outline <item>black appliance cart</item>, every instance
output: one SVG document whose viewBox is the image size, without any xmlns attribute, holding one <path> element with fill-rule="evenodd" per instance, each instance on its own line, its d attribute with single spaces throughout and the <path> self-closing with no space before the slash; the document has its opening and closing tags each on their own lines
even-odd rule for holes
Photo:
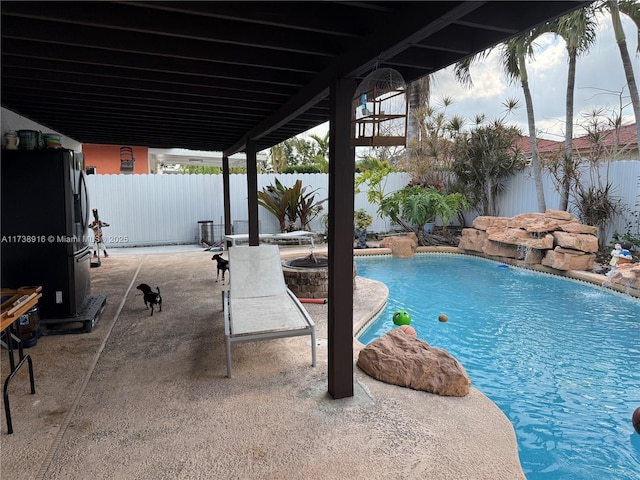
<svg viewBox="0 0 640 480">
<path fill-rule="evenodd" d="M 0 163 L 1 199 L 1 280 L 3 288 L 41 285 L 43 290 L 40 305 L 41 330 L 43 334 L 79 332 L 89 332 L 98 320 L 106 303 L 105 295 L 90 295 L 90 270 L 91 250 L 89 246 L 88 229 L 90 210 L 82 153 L 60 148 L 59 149 L 3 151 Z"/>
</svg>

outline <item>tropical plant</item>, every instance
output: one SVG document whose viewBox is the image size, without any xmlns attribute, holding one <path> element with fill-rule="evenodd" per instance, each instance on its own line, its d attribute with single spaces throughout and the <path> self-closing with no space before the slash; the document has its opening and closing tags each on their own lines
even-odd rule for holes
<svg viewBox="0 0 640 480">
<path fill-rule="evenodd" d="M 329 131 L 327 131 L 324 136 L 314 135 L 310 135 L 310 140 L 304 137 L 294 137 L 286 140 L 270 148 L 271 170 L 277 173 L 328 173 L 328 167 Z"/>
<path fill-rule="evenodd" d="M 382 161 L 373 157 L 367 157 L 366 162 L 366 168 L 362 169 L 360 174 L 357 175 L 355 181 L 355 193 L 360 193 L 363 185 L 367 185 L 367 199 L 370 204 L 379 204 L 385 196 L 385 188 L 387 177 L 391 173 L 398 170 L 387 161 Z"/>
<path fill-rule="evenodd" d="M 443 222 L 443 227 L 446 228 L 450 219 L 457 215 L 461 211 L 469 206 L 465 196 L 460 193 L 445 195 L 434 187 L 425 187 L 413 185 L 387 195 L 379 205 L 378 212 L 380 216 L 388 216 L 395 223 L 401 226 L 407 231 L 412 231 L 416 233 L 420 245 L 427 244 L 426 235 L 424 229 L 425 224 L 435 222 L 437 216 L 440 216 Z"/>
<path fill-rule="evenodd" d="M 288 206 L 289 202 L 288 201 L 287 189 L 276 177 L 275 182 L 275 186 L 271 185 L 267 186 L 261 191 L 258 192 L 258 198 L 257 203 L 271 213 L 278 219 L 280 232 L 286 232 L 286 219 Z"/>
<path fill-rule="evenodd" d="M 365 230 L 371 225 L 373 221 L 373 217 L 369 214 L 368 214 L 366 210 L 361 208 L 354 212 L 354 224 L 357 229 Z"/>
<path fill-rule="evenodd" d="M 313 157 L 316 162 L 320 160 L 327 160 L 329 156 L 329 131 L 327 131 L 324 136 L 320 136 L 315 134 L 311 134 L 310 137 L 315 143 L 315 147 Z"/>
<path fill-rule="evenodd" d="M 258 204 L 274 215 L 278 219 L 280 232 L 292 231 L 300 229 L 307 231 L 309 223 L 324 209 L 322 205 L 327 199 L 316 200 L 316 193 L 318 189 L 308 192 L 306 187 L 302 187 L 302 180 L 297 180 L 292 187 L 285 187 L 276 177 L 274 185 L 270 185 L 258 192 Z M 296 225 L 298 220 L 300 221 L 300 226 Z"/>
<path fill-rule="evenodd" d="M 523 159 L 515 146 L 516 141 L 520 134 L 517 128 L 504 125 L 501 121 L 496 121 L 492 124 L 477 126 L 470 131 L 459 135 L 456 142 L 456 153 L 452 168 L 457 180 L 456 186 L 483 215 L 498 215 L 496 204 L 496 199 L 503 188 L 502 181 L 524 167 Z"/>
<path fill-rule="evenodd" d="M 457 116 L 449 116 L 446 109 L 453 104 L 454 100 L 449 97 L 444 97 L 436 102 L 423 104 L 411 111 L 411 116 L 417 121 L 418 135 L 408 141 L 405 157 L 404 169 L 410 173 L 414 183 L 419 184 L 436 186 L 441 189 L 448 183 L 450 166 L 452 159 L 452 151 L 456 135 L 461 131 L 465 123 L 464 118 Z"/>
<path fill-rule="evenodd" d="M 620 199 L 615 198 L 613 191 L 613 187 L 611 183 L 607 183 L 603 185 L 591 185 L 587 187 L 578 184 L 576 191 L 574 203 L 577 210 L 578 217 L 581 222 L 590 225 L 598 227 L 599 231 L 598 239 L 599 248 L 604 248 L 604 239 L 607 238 L 607 225 L 624 210 Z"/>
<path fill-rule="evenodd" d="M 271 161 L 271 170 L 276 173 L 282 173 L 287 165 L 291 150 L 290 144 L 285 141 L 270 148 L 269 152 L 269 156 Z"/>
<path fill-rule="evenodd" d="M 317 193 L 318 189 L 307 192 L 307 187 L 305 187 L 300 190 L 297 210 L 297 214 L 300 222 L 300 230 L 308 230 L 310 222 L 320 214 L 324 209 L 323 204 L 327 199 L 316 200 Z"/>
</svg>

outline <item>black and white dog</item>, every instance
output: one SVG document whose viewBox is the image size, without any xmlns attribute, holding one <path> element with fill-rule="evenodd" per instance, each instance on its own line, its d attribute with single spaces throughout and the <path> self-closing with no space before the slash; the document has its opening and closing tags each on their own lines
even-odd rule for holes
<svg viewBox="0 0 640 480">
<path fill-rule="evenodd" d="M 161 298 L 159 287 L 156 287 L 157 293 L 153 291 L 151 287 L 143 282 L 135 288 L 143 292 L 143 298 L 145 306 L 148 310 L 150 304 L 151 310 L 150 316 L 152 316 L 154 312 L 154 305 L 159 305 L 159 311 L 162 311 L 162 296 Z"/>
<path fill-rule="evenodd" d="M 212 256 L 212 260 L 216 260 L 217 264 L 217 271 L 216 282 L 218 282 L 219 276 L 222 271 L 222 282 L 224 285 L 225 278 L 225 274 L 229 269 L 229 261 L 222 258 L 220 254 L 216 254 Z"/>
</svg>

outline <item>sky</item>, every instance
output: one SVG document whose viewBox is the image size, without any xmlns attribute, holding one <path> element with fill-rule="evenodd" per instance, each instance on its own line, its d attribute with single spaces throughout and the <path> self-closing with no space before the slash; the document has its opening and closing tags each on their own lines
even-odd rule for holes
<svg viewBox="0 0 640 480">
<path fill-rule="evenodd" d="M 585 120 L 584 114 L 589 114 L 595 109 L 603 108 L 609 112 L 619 112 L 622 97 L 623 124 L 634 123 L 634 118 L 619 50 L 615 40 L 611 21 L 608 15 L 601 19 L 595 43 L 587 54 L 578 58 L 576 68 L 576 83 L 574 95 L 574 120 L 579 124 Z M 510 98 L 519 99 L 521 107 L 506 117 L 506 122 L 516 124 L 526 134 L 528 130 L 524 97 L 520 83 L 509 84 L 501 67 L 498 52 L 492 52 L 487 61 L 471 67 L 471 76 L 474 83 L 474 88 L 463 87 L 456 81 L 451 67 L 436 74 L 432 86 L 432 102 L 438 102 L 445 96 L 453 97 L 455 104 L 446 111 L 467 118 L 472 118 L 479 113 L 485 113 L 489 119 L 504 117 L 504 101 Z M 551 34 L 546 34 L 537 40 L 535 59 L 528 61 L 529 83 L 532 94 L 537 131 L 542 138 L 562 141 L 565 128 L 565 107 L 568 61 L 564 40 Z M 640 61 L 636 51 L 638 43 L 637 28 L 629 18 L 623 15 L 622 20 L 626 35 L 627 46 L 633 62 L 636 83 L 640 81 Z M 574 137 L 585 133 L 583 129 L 574 127 Z"/>
<path fill-rule="evenodd" d="M 584 114 L 588 114 L 595 109 L 604 109 L 609 112 L 619 112 L 622 98 L 623 124 L 634 123 L 634 118 L 619 50 L 615 41 L 611 19 L 607 15 L 600 19 L 595 43 L 587 54 L 578 58 L 576 69 L 576 84 L 574 96 L 574 121 L 579 124 L 585 122 Z M 451 67 L 436 73 L 432 83 L 431 102 L 437 105 L 445 96 L 453 98 L 455 103 L 447 108 L 447 113 L 459 115 L 469 120 L 482 113 L 489 119 L 502 118 L 505 110 L 503 103 L 510 98 L 519 99 L 520 108 L 507 116 L 505 122 L 518 126 L 526 136 L 528 129 L 524 96 L 519 82 L 510 85 L 503 72 L 497 51 L 482 62 L 471 67 L 471 76 L 474 83 L 474 88 L 463 87 L 456 81 Z M 534 60 L 528 61 L 529 84 L 532 94 L 537 133 L 540 138 L 562 141 L 565 128 L 565 106 L 568 60 L 564 41 L 550 33 L 538 38 Z M 640 82 L 640 58 L 636 52 L 638 41 L 637 28 L 629 18 L 622 15 L 628 50 L 633 62 L 636 82 Z M 328 128 L 328 123 L 309 131 L 316 134 L 324 134 Z M 578 126 L 574 128 L 574 137 L 582 136 L 586 132 Z"/>
</svg>

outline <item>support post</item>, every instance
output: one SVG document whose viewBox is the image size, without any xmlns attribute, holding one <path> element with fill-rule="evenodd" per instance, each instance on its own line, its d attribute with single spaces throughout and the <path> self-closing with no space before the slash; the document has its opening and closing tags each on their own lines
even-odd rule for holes
<svg viewBox="0 0 640 480">
<path fill-rule="evenodd" d="M 230 173 L 229 166 L 229 159 L 228 155 L 223 155 L 222 162 L 223 184 L 223 197 L 224 219 L 224 234 L 229 235 L 233 233 L 232 228 L 230 208 L 230 186 L 229 177 Z M 229 241 L 225 243 L 227 250 L 231 243 Z"/>
<path fill-rule="evenodd" d="M 257 193 L 257 158 L 255 141 L 251 140 L 247 142 L 246 149 L 247 180 L 248 206 L 248 222 L 249 246 L 255 246 L 259 245 L 259 231 Z"/>
<path fill-rule="evenodd" d="M 337 79 L 332 82 L 330 89 L 330 136 L 329 159 L 329 221 L 328 230 L 329 240 L 328 251 L 329 255 L 328 273 L 329 277 L 328 328 L 328 392 L 335 399 L 353 396 L 353 254 L 354 228 L 353 220 L 354 206 L 354 189 L 355 155 L 354 149 L 351 145 L 351 102 L 356 86 L 355 79 Z"/>
</svg>

